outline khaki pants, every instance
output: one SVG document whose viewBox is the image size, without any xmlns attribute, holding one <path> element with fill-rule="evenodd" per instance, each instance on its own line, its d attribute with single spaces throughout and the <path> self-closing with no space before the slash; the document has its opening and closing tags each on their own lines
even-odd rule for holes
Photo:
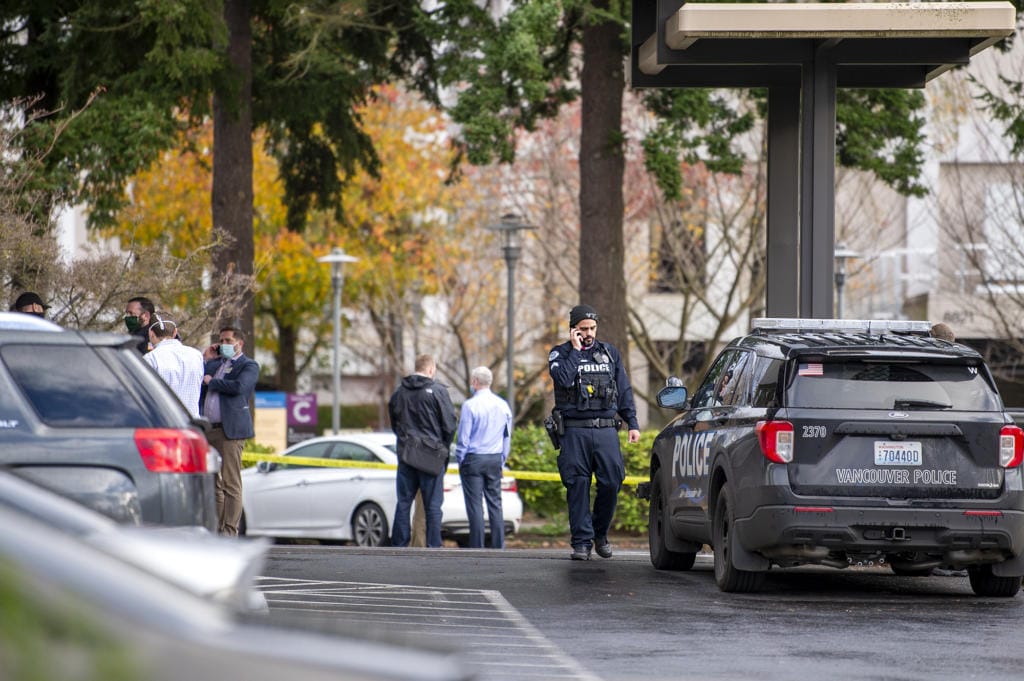
<svg viewBox="0 0 1024 681">
<path fill-rule="evenodd" d="M 226 438 L 222 428 L 213 428 L 208 435 L 209 443 L 218 450 L 222 458 L 222 467 L 216 479 L 216 499 L 218 515 L 218 531 L 223 535 L 237 536 L 242 510 L 241 456 L 245 440 L 231 440 Z"/>
<path fill-rule="evenodd" d="M 415 547 L 426 547 L 426 514 L 422 497 L 422 492 L 418 491 L 416 495 L 413 507 L 413 516 L 412 521 L 410 546 Z"/>
</svg>

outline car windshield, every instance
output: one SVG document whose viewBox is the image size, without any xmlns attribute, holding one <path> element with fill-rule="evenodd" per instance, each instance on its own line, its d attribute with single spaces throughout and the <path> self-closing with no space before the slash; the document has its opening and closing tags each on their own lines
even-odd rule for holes
<svg viewBox="0 0 1024 681">
<path fill-rule="evenodd" d="M 912 363 L 858 360 L 838 362 L 798 362 L 787 392 L 787 404 L 792 407 L 813 408 L 859 408 L 866 409 L 992 411 L 1000 408 L 999 398 L 976 366 L 961 364 Z"/>
</svg>

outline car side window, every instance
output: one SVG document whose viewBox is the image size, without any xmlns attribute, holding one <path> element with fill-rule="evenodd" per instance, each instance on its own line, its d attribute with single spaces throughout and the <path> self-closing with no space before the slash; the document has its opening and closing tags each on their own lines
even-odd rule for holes
<svg viewBox="0 0 1024 681">
<path fill-rule="evenodd" d="M 720 403 L 724 405 L 737 406 L 747 405 L 750 388 L 751 370 L 751 352 L 736 352 L 730 364 L 726 368 L 720 381 L 718 391 Z"/>
<path fill-rule="evenodd" d="M 754 365 L 751 374 L 751 381 L 754 385 L 751 401 L 751 406 L 758 408 L 768 408 L 775 405 L 778 393 L 780 376 L 784 364 L 783 360 L 758 357 L 754 361 Z"/>
<path fill-rule="evenodd" d="M 293 457 L 318 458 L 331 458 L 330 454 L 334 443 L 330 442 L 319 442 L 307 445 L 290 452 L 288 456 Z M 282 464 L 281 468 L 312 468 L 307 464 Z"/>
<path fill-rule="evenodd" d="M 119 381 L 116 363 L 103 362 L 103 354 L 111 349 L 85 346 L 44 346 L 11 345 L 2 347 L 0 355 L 10 374 L 42 421 L 52 427 L 117 427 L 138 428 L 152 426 L 151 413 L 135 397 L 135 392 Z"/>
<path fill-rule="evenodd" d="M 332 458 L 342 460 L 379 463 L 379 459 L 367 448 L 359 444 L 348 442 L 342 442 L 337 444 L 332 454 Z"/>
<path fill-rule="evenodd" d="M 733 362 L 737 353 L 734 349 L 722 354 L 715 362 L 709 370 L 703 382 L 696 392 L 691 403 L 691 409 L 698 409 L 712 407 L 719 403 L 716 387 L 718 386 L 719 380 L 729 365 Z"/>
</svg>

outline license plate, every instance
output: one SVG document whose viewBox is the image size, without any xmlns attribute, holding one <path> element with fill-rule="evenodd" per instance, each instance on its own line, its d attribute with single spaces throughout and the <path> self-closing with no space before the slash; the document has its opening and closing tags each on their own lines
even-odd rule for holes
<svg viewBox="0 0 1024 681">
<path fill-rule="evenodd" d="M 875 441 L 874 446 L 874 459 L 875 465 L 888 466 L 920 466 L 922 462 L 922 446 L 920 442 L 905 442 Z"/>
</svg>

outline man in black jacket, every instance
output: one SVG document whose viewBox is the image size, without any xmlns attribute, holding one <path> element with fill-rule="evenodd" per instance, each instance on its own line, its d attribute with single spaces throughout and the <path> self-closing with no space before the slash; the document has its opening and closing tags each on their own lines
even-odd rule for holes
<svg viewBox="0 0 1024 681">
<path fill-rule="evenodd" d="M 454 435 L 456 426 L 455 413 L 445 386 L 433 380 L 437 366 L 431 355 L 417 356 L 414 373 L 404 378 L 389 400 L 389 413 L 392 429 L 396 433 L 399 461 L 396 479 L 397 502 L 393 524 L 391 542 L 393 546 L 404 547 L 410 544 L 410 509 L 417 492 L 421 490 L 426 512 L 426 542 L 428 547 L 442 547 L 441 530 L 444 473 L 447 466 L 448 451 Z"/>
</svg>

